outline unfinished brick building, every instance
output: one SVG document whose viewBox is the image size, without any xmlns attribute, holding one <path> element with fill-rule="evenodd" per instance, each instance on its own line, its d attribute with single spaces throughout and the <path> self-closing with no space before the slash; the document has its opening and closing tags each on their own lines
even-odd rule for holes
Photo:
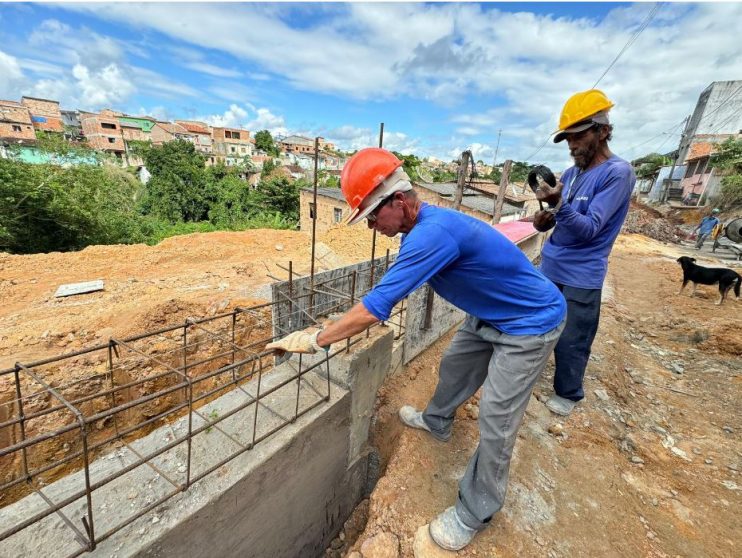
<svg viewBox="0 0 742 558">
<path fill-rule="evenodd" d="M 10 144 L 27 143 L 34 143 L 36 139 L 34 128 L 28 108 L 20 103 L 7 100 L 0 100 L 0 142 Z"/>
<path fill-rule="evenodd" d="M 29 109 L 34 128 L 41 131 L 62 132 L 65 130 L 63 120 L 58 101 L 23 96 L 21 99 L 21 104 Z"/>
</svg>

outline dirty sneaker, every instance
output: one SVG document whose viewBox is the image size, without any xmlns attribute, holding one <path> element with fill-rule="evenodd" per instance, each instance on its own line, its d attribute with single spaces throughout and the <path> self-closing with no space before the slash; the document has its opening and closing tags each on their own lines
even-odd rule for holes
<svg viewBox="0 0 742 558">
<path fill-rule="evenodd" d="M 399 417 L 404 424 L 410 427 L 423 430 L 428 432 L 436 439 L 440 441 L 447 441 L 451 438 L 451 433 L 441 434 L 433 432 L 424 421 L 422 417 L 422 412 L 417 410 L 413 406 L 406 405 L 399 409 Z"/>
<path fill-rule="evenodd" d="M 567 416 L 571 413 L 577 403 L 572 400 L 564 398 L 556 394 L 552 394 L 552 396 L 546 401 L 545 405 L 549 410 L 558 415 Z"/>
<path fill-rule="evenodd" d="M 476 534 L 477 530 L 470 528 L 463 523 L 459 517 L 454 506 L 447 509 L 430 522 L 429 527 L 429 532 L 431 537 L 437 545 L 447 550 L 455 551 L 460 550 L 467 546 Z"/>
</svg>

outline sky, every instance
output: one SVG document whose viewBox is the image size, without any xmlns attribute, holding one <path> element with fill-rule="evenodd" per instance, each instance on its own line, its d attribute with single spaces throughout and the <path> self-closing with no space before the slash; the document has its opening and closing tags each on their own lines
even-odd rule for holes
<svg viewBox="0 0 742 558">
<path fill-rule="evenodd" d="M 0 98 L 18 100 L 24 95 L 60 100 L 63 109 L 97 110 L 108 107 L 134 115 L 146 114 L 162 119 L 197 119 L 217 125 L 326 138 L 345 151 L 377 145 L 379 122 L 385 122 L 384 146 L 408 154 L 452 161 L 466 148 L 486 163 L 511 159 L 546 164 L 559 171 L 571 164 L 566 146 L 547 139 L 556 128 L 562 105 L 572 93 L 591 88 L 646 20 L 655 3 L 184 3 L 0 4 Z M 652 151 L 667 152 L 677 148 L 683 119 L 691 114 L 701 92 L 714 81 L 742 79 L 742 3 L 661 3 L 653 18 L 598 84 L 616 105 L 611 114 L 614 130 L 611 150 L 629 161 Z"/>
</svg>

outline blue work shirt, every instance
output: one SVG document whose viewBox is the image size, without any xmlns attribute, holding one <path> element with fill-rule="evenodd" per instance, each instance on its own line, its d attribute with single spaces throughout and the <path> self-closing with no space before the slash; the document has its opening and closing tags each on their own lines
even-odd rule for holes
<svg viewBox="0 0 742 558">
<path fill-rule="evenodd" d="M 552 281 L 567 286 L 588 289 L 601 289 L 606 275 L 609 254 L 628 212 L 631 193 L 636 180 L 632 167 L 627 161 L 613 155 L 608 160 L 593 168 L 583 172 L 573 166 L 564 172 L 561 180 L 564 185 L 562 196 L 563 204 L 556 214 L 556 227 L 542 249 L 541 271 Z"/>
<path fill-rule="evenodd" d="M 458 211 L 432 206 L 423 203 L 413 228 L 403 239 L 397 260 L 374 289 L 361 300 L 365 308 L 379 320 L 386 320 L 397 303 L 427 281 L 436 293 L 454 305 L 504 333 L 514 335 L 536 335 L 545 333 L 558 326 L 566 315 L 566 304 L 560 291 L 535 268 L 519 248 L 490 225 Z"/>
<path fill-rule="evenodd" d="M 705 216 L 702 220 L 699 226 L 699 234 L 710 234 L 713 230 L 716 225 L 720 222 L 718 218 L 711 216 Z"/>
</svg>

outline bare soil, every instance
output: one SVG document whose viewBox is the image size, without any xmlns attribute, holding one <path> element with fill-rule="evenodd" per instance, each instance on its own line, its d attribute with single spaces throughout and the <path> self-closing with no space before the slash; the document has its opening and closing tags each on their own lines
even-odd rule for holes
<svg viewBox="0 0 742 558">
<path fill-rule="evenodd" d="M 601 323 L 585 379 L 586 398 L 567 419 L 553 415 L 541 404 L 551 392 L 553 364 L 549 364 L 533 395 L 514 450 L 507 501 L 489 529 L 478 535 L 470 546 L 456 554 L 463 557 L 572 557 L 576 556 L 727 557 L 742 555 L 742 479 L 739 474 L 742 463 L 742 369 L 741 302 L 732 299 L 716 307 L 717 287 L 699 287 L 695 298 L 676 294 L 682 277 L 676 257 L 693 253 L 703 265 L 738 265 L 680 245 L 669 245 L 638 235 L 621 235 L 612 254 L 605 291 Z M 395 414 L 403 403 L 424 407 L 435 388 L 438 363 L 452 335 L 448 335 L 386 382 L 379 394 L 372 441 L 380 450 L 384 472 L 369 500 L 359 507 L 342 538 L 346 539 L 329 550 L 328 555 L 373 558 L 381 556 L 428 558 L 457 555 L 436 549 L 427 535 L 427 523 L 455 501 L 458 482 L 478 441 L 477 396 L 459 409 L 451 441 L 440 444 L 422 432 L 404 428 Z M 358 522 L 368 519 L 360 536 Z"/>
<path fill-rule="evenodd" d="M 19 256 L 0 253 L 0 370 L 24 363 L 70 354 L 78 350 L 183 323 L 186 319 L 213 316 L 240 306 L 248 307 L 270 300 L 270 283 L 288 278 L 289 261 L 298 275 L 309 274 L 311 267 L 311 234 L 297 231 L 253 230 L 242 232 L 221 232 L 173 237 L 155 246 L 137 245 L 93 246 L 79 252 Z M 160 391 L 164 394 L 93 425 L 88 443 L 99 454 L 118 431 L 150 421 L 149 426 L 138 428 L 131 436 L 142 436 L 165 420 L 172 420 L 183 414 L 184 390 L 166 391 L 180 381 L 178 375 L 167 372 L 183 364 L 183 333 L 179 330 L 132 343 L 132 350 L 118 350 L 114 358 L 104 349 L 37 367 L 32 371 L 69 400 L 80 401 L 78 408 L 87 417 Z M 371 235 L 362 227 L 345 227 L 317 235 L 315 271 L 320 272 L 371 257 Z M 37 382 L 22 373 L 21 382 L 25 417 L 25 432 L 27 440 L 75 423 L 75 417 L 64 408 L 50 412 L 59 402 Z M 31 471 L 61 463 L 35 479 L 45 484 L 81 467 L 82 444 L 77 429 L 30 447 L 26 454 Z M 195 327 L 188 335 L 188 362 L 214 357 L 208 364 L 188 369 L 194 379 L 230 362 L 230 345 Z M 270 335 L 270 312 L 265 308 L 260 315 L 241 314 L 237 322 L 236 344 L 243 347 L 262 342 Z M 0 376 L 0 424 L 19 418 L 13 373 Z M 104 279 L 104 291 L 63 298 L 53 296 L 59 284 Z M 20 477 L 22 454 L 19 450 L 0 459 L 0 485 Z M 226 376 L 200 380 L 195 397 L 229 384 Z M 18 426 L 0 427 L 0 448 L 21 442 Z M 2 491 L 0 502 L 4 505 L 27 494 L 30 488 L 24 483 Z M 378 237 L 376 256 L 383 256 L 388 248 L 397 249 L 393 240 Z M 217 334 L 231 334 L 230 324 L 216 320 L 208 325 Z M 112 396 L 100 395 L 113 386 L 136 384 Z M 107 374 L 109 358 L 115 359 L 112 374 Z M 210 400 L 206 396 L 198 406 Z"/>
</svg>

